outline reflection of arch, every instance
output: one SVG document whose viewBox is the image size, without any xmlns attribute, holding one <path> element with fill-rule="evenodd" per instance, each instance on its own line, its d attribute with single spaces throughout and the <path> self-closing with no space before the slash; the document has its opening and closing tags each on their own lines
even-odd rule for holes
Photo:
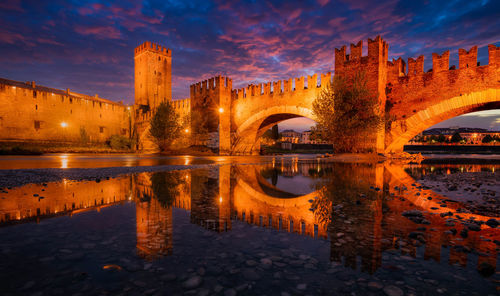
<svg viewBox="0 0 500 296">
<path fill-rule="evenodd" d="M 246 153 L 257 153 L 260 147 L 259 142 L 259 138 L 263 133 L 274 125 L 282 121 L 298 117 L 304 117 L 315 120 L 313 113 L 311 108 L 296 106 L 291 106 L 281 105 L 267 108 L 254 114 L 244 121 L 238 128 L 236 132 L 236 137 L 232 149 L 233 153 L 239 154 Z"/>
<path fill-rule="evenodd" d="M 496 109 L 500 109 L 500 90 L 496 89 L 490 89 L 483 91 L 475 92 L 445 100 L 431 106 L 415 114 L 398 124 L 402 127 L 398 129 L 396 123 L 396 129 L 390 131 L 390 142 L 386 144 L 385 152 L 391 152 L 402 151 L 404 145 L 415 136 L 427 128 L 445 120 L 461 115 L 477 111 Z"/>
</svg>

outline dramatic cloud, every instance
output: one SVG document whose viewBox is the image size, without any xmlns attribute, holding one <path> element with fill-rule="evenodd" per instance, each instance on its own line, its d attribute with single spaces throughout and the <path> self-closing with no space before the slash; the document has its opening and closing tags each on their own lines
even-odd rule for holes
<svg viewBox="0 0 500 296">
<path fill-rule="evenodd" d="M 198 0 L 193 1 L 133 0 L 113 1 L 90 0 L 86 1 L 21 1 L 0 2 L 0 76 L 21 81 L 34 80 L 40 84 L 64 89 L 68 87 L 80 93 L 98 94 L 112 100 L 133 103 L 133 49 L 146 40 L 155 42 L 173 49 L 173 98 L 181 98 L 189 96 L 189 85 L 203 79 L 220 74 L 233 77 L 233 87 L 242 87 L 248 84 L 333 71 L 334 48 L 364 40 L 366 53 L 366 40 L 380 34 L 388 41 L 390 58 L 425 56 L 425 69 L 431 68 L 431 53 L 451 50 L 450 64 L 458 64 L 458 48 L 469 48 L 474 45 L 479 45 L 479 63 L 487 64 L 487 44 L 499 44 L 500 36 L 499 1 L 405 1 L 401 0 L 371 1 L 366 0 L 248 1 Z M 497 118 L 489 116 L 481 118 L 488 126 Z"/>
</svg>

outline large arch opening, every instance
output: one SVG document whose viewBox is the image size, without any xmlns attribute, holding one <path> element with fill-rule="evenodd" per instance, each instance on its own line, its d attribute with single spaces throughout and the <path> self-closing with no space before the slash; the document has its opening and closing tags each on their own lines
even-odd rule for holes
<svg viewBox="0 0 500 296">
<path fill-rule="evenodd" d="M 311 127 L 316 124 L 314 116 L 311 109 L 295 106 L 276 106 L 265 110 L 253 115 L 237 128 L 236 136 L 233 143 L 233 154 L 259 154 L 262 146 L 268 148 L 276 143 L 271 143 L 265 139 L 276 125 L 278 125 L 278 132 L 279 136 L 274 135 L 277 144 L 276 148 L 276 152 L 284 149 L 280 146 L 282 142 L 288 142 L 295 145 L 306 144 L 310 145 L 319 143 L 319 140 L 313 142 L 310 138 L 311 132 Z M 289 135 L 283 136 L 284 132 L 293 134 L 293 138 Z M 292 147 L 289 145 L 284 145 L 284 147 Z"/>
<path fill-rule="evenodd" d="M 234 154 L 259 154 L 260 150 L 260 139 L 264 133 L 275 125 L 287 120 L 302 117 L 314 120 L 314 116 L 311 109 L 297 106 L 276 106 L 274 107 L 268 108 L 253 115 L 244 121 L 237 129 L 233 139 L 232 152 Z"/>
<path fill-rule="evenodd" d="M 425 130 L 441 122 L 466 114 L 482 111 L 500 109 L 500 91 L 495 89 L 490 89 L 485 91 L 475 92 L 465 95 L 444 100 L 414 114 L 410 118 L 393 123 L 391 130 L 386 136 L 386 147 L 385 151 L 389 153 L 403 151 L 404 146 L 408 143 L 416 136 Z"/>
</svg>

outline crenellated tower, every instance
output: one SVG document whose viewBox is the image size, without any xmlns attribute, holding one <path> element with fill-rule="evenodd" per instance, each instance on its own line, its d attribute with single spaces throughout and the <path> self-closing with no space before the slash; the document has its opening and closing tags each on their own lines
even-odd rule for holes
<svg viewBox="0 0 500 296">
<path fill-rule="evenodd" d="M 388 75 L 388 45 L 379 35 L 374 39 L 368 39 L 368 56 L 362 56 L 362 50 L 363 42 L 359 41 L 356 45 L 351 43 L 350 48 L 350 54 L 346 54 L 346 46 L 343 46 L 339 49 L 335 48 L 335 75 L 342 77 L 351 77 L 357 73 L 364 71 L 366 76 L 368 88 L 372 91 L 372 94 L 378 98 L 380 110 L 377 110 L 381 116 L 384 116 L 386 99 L 386 87 Z M 381 153 L 384 151 L 384 136 L 385 134 L 383 126 L 377 130 L 370 133 L 371 136 L 367 137 L 365 143 L 359 143 L 360 147 L 353 147 L 353 151 L 366 151 L 370 150 Z M 402 71 L 404 66 L 401 64 L 398 68 Z"/>
<path fill-rule="evenodd" d="M 200 113 L 208 117 L 208 133 L 218 132 L 219 154 L 226 155 L 230 153 L 231 149 L 231 114 L 232 110 L 231 103 L 232 81 L 229 77 L 218 76 L 197 83 L 190 86 L 190 97 L 192 116 L 199 116 Z"/>
<path fill-rule="evenodd" d="M 157 44 L 147 41 L 135 48 L 134 54 L 135 74 L 135 104 L 143 110 L 151 110 L 156 108 L 160 103 L 172 100 L 171 85 L 171 50 Z"/>
</svg>

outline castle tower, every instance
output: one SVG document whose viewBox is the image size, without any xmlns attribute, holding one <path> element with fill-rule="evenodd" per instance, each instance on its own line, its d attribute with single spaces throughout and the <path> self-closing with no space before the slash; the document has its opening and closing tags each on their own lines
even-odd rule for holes
<svg viewBox="0 0 500 296">
<path fill-rule="evenodd" d="M 135 48 L 134 54 L 135 74 L 135 105 L 149 106 L 149 110 L 155 109 L 161 102 L 172 101 L 171 86 L 171 50 L 157 44 L 147 41 Z"/>
<path fill-rule="evenodd" d="M 381 116 L 384 116 L 386 100 L 385 88 L 387 84 L 387 72 L 388 50 L 388 45 L 379 35 L 374 40 L 368 39 L 368 56 L 362 56 L 362 50 L 363 42 L 359 41 L 356 45 L 351 43 L 350 48 L 350 54 L 346 55 L 346 45 L 339 49 L 335 48 L 335 74 L 344 77 L 352 77 L 355 73 L 364 72 L 366 76 L 367 83 L 367 87 L 371 90 L 372 94 L 378 98 L 380 110 L 377 110 Z M 353 151 L 370 151 L 383 153 L 384 149 L 385 130 L 383 126 L 371 132 L 365 140 L 365 143 L 356 143 L 357 147 L 353 147 Z"/>
</svg>

